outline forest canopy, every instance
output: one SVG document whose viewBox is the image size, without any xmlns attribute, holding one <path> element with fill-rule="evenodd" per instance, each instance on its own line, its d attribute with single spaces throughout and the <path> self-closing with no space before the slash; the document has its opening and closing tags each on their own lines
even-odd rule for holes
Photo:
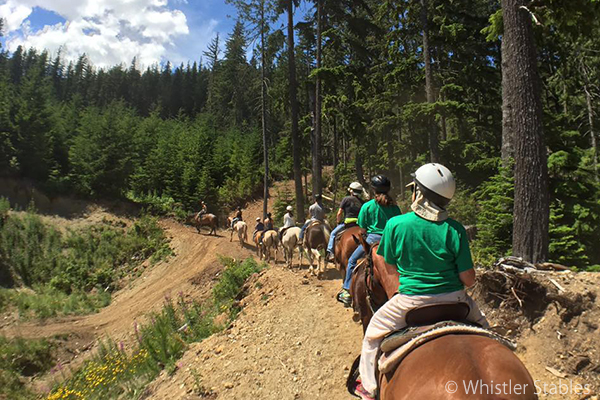
<svg viewBox="0 0 600 400">
<path fill-rule="evenodd" d="M 366 181 L 376 173 L 388 174 L 399 197 L 415 168 L 434 157 L 451 169 L 460 183 L 460 193 L 452 206 L 455 213 L 480 230 L 473 250 L 480 261 L 510 253 L 514 202 L 514 162 L 503 147 L 502 51 L 503 15 L 500 2 L 483 0 L 427 1 L 315 0 L 307 3 L 307 15 L 294 14 L 292 48 L 287 40 L 290 31 L 272 23 L 299 3 L 287 1 L 250 0 L 233 2 L 240 10 L 239 20 L 227 38 L 216 37 L 206 51 L 188 64 L 173 65 L 168 62 L 140 70 L 136 61 L 106 69 L 95 68 L 83 54 L 77 61 L 67 61 L 59 54 L 22 48 L 0 54 L 0 174 L 34 180 L 52 194 L 74 194 L 95 198 L 118 198 L 146 196 L 169 197 L 189 209 L 197 208 L 198 200 L 205 200 L 214 211 L 240 204 L 263 190 L 264 148 L 269 163 L 268 180 L 293 178 L 295 150 L 303 176 L 321 165 L 332 165 L 336 174 L 323 177 L 324 192 L 339 193 L 352 180 Z M 597 162 L 597 140 L 600 57 L 600 2 L 553 0 L 521 9 L 531 20 L 539 76 L 543 129 L 549 188 L 549 260 L 583 268 L 600 263 L 600 189 Z M 292 117 L 290 89 L 297 97 L 297 117 Z M 293 131 L 297 123 L 299 148 L 293 146 Z M 311 182 L 304 187 L 305 193 L 318 183 Z M 251 42 L 254 50 L 250 59 L 246 57 Z M 252 10 L 263 10 L 262 19 Z"/>
</svg>

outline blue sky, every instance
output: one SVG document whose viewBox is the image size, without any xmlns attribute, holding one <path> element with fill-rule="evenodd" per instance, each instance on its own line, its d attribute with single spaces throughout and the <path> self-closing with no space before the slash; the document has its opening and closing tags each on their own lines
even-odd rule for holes
<svg viewBox="0 0 600 400">
<path fill-rule="evenodd" d="M 236 16 L 235 8 L 221 0 L 17 0 L 0 0 L 0 17 L 5 20 L 2 46 L 12 52 L 20 45 L 48 50 L 54 55 L 60 50 L 65 59 L 75 59 L 82 53 L 86 54 L 97 67 L 106 67 L 121 63 L 129 65 L 134 56 L 142 67 L 168 60 L 175 64 L 200 59 L 208 44 L 217 33 L 224 39 L 231 32 Z"/>
</svg>

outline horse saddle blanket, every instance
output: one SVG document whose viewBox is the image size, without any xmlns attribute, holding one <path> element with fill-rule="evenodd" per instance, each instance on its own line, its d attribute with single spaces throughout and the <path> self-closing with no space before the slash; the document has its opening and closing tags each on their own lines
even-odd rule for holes
<svg viewBox="0 0 600 400">
<path fill-rule="evenodd" d="M 323 224 L 323 222 L 316 220 L 312 220 L 306 228 L 307 229 L 312 228 L 310 227 L 316 226 L 322 224 Z"/>
<path fill-rule="evenodd" d="M 384 339 L 380 346 L 381 355 L 378 361 L 378 366 L 380 373 L 386 373 L 391 371 L 412 351 L 421 345 L 436 338 L 446 335 L 453 334 L 461 334 L 485 336 L 494 339 L 508 348 L 514 351 L 517 346 L 513 341 L 490 330 L 465 323 L 450 321 L 443 321 L 433 325 L 414 327 L 408 328 L 391 334 Z"/>
</svg>

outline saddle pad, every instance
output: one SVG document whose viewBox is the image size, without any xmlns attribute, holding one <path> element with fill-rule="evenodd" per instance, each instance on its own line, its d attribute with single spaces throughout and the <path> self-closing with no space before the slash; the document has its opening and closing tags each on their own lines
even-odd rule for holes
<svg viewBox="0 0 600 400">
<path fill-rule="evenodd" d="M 391 371 L 412 351 L 416 348 L 425 343 L 439 337 L 450 334 L 465 334 L 485 336 L 494 339 L 511 350 L 516 350 L 517 345 L 509 339 L 486 329 L 478 327 L 455 323 L 450 323 L 443 326 L 432 329 L 420 335 L 413 338 L 400 347 L 393 351 L 383 354 L 378 361 L 378 365 L 380 373 L 386 373 Z"/>
<path fill-rule="evenodd" d="M 457 323 L 453 321 L 442 321 L 432 325 L 420 326 L 407 328 L 397 331 L 385 337 L 380 346 L 381 352 L 387 353 L 397 349 L 414 338 L 431 330 L 450 325 L 457 325 Z"/>
<path fill-rule="evenodd" d="M 317 220 L 313 220 L 313 221 L 308 224 L 310 225 L 307 225 L 306 229 L 310 228 L 314 226 L 322 224 L 322 222 Z"/>
</svg>

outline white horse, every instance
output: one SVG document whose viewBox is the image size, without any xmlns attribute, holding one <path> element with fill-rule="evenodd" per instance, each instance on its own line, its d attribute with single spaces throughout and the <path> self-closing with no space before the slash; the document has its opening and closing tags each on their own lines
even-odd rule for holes
<svg viewBox="0 0 600 400">
<path fill-rule="evenodd" d="M 279 239 L 277 231 L 273 230 L 269 230 L 264 233 L 263 242 L 263 249 L 262 247 L 264 257 L 267 262 L 271 261 L 272 249 L 274 252 L 274 258 L 275 264 L 277 261 L 278 253 Z"/>
<path fill-rule="evenodd" d="M 284 251 L 284 255 L 286 263 L 291 269 L 293 262 L 294 249 L 298 247 L 299 256 L 301 265 L 302 259 L 302 251 L 301 242 L 299 238 L 301 228 L 297 227 L 291 227 L 285 231 L 282 238 L 282 246 Z"/>
<path fill-rule="evenodd" d="M 243 247 L 246 242 L 248 241 L 248 237 L 247 232 L 248 228 L 246 223 L 242 221 L 237 221 L 231 231 L 230 240 L 231 243 L 234 231 L 237 232 L 238 238 L 241 246 Z"/>
<path fill-rule="evenodd" d="M 321 222 L 316 222 L 310 224 L 305 231 L 304 241 L 303 245 L 306 252 L 309 263 L 309 273 L 312 275 L 316 275 L 319 279 L 325 271 L 327 264 L 325 257 L 320 252 L 326 252 L 326 248 L 330 237 L 330 230 L 328 224 Z M 314 263 L 313 257 L 316 258 L 316 267 L 313 265 Z"/>
</svg>

